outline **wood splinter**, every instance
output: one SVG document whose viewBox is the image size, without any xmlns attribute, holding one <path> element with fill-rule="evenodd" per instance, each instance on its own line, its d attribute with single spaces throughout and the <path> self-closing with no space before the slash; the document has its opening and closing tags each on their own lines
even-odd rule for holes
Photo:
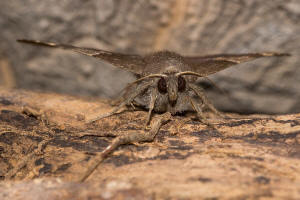
<svg viewBox="0 0 300 200">
<path fill-rule="evenodd" d="M 104 159 L 121 145 L 139 142 L 152 142 L 157 134 L 161 126 L 171 119 L 171 114 L 169 113 L 164 113 L 152 121 L 151 128 L 148 132 L 148 130 L 143 130 L 140 132 L 127 132 L 120 136 L 115 138 L 110 145 L 105 148 L 102 152 L 97 155 L 97 157 L 92 160 L 92 162 L 85 173 L 79 178 L 78 182 L 83 182 L 89 178 L 89 177 L 97 168 Z"/>
</svg>

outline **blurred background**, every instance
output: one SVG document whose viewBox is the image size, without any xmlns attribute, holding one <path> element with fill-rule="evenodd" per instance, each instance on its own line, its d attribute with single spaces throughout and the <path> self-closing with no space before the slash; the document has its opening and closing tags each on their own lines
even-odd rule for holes
<svg viewBox="0 0 300 200">
<path fill-rule="evenodd" d="M 17 43 L 16 39 L 23 38 L 71 44 L 79 46 L 97 48 L 125 53 L 138 53 L 143 54 L 158 50 L 166 49 L 175 51 L 184 55 L 200 55 L 222 53 L 241 53 L 270 51 L 287 52 L 293 54 L 293 57 L 265 58 L 230 68 L 212 76 L 217 85 L 225 90 L 226 95 L 205 82 L 199 81 L 206 89 L 211 100 L 220 110 L 242 113 L 291 113 L 300 112 L 300 0 L 275 0 L 271 1 L 251 0 L 135 0 L 50 0 L 46 1 L 34 0 L 15 0 L 13 1 L 0 1 L 0 86 L 7 88 L 18 88 L 42 91 L 48 91 L 87 96 L 97 96 L 103 98 L 115 98 L 126 84 L 135 79 L 131 74 L 93 58 L 62 50 L 44 48 Z"/>
</svg>

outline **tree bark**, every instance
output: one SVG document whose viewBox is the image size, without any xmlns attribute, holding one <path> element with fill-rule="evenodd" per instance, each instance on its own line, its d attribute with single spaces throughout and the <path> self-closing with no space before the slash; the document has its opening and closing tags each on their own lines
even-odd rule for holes
<svg viewBox="0 0 300 200">
<path fill-rule="evenodd" d="M 94 100 L 62 95 L 51 93 L 39 93 L 20 90 L 0 89 L 0 176 L 2 180 L 0 184 L 0 199 L 127 199 L 248 199 L 268 198 L 279 199 L 298 199 L 300 195 L 299 191 L 300 179 L 300 114 L 286 115 L 250 115 L 242 116 L 230 114 L 231 119 L 225 120 L 218 119 L 210 113 L 206 113 L 210 122 L 214 124 L 215 129 L 210 128 L 195 120 L 196 113 L 188 113 L 184 116 L 173 116 L 169 122 L 161 127 L 153 142 L 123 145 L 109 155 L 83 184 L 77 181 L 98 156 L 112 141 L 116 137 L 125 135 L 131 132 L 142 133 L 147 115 L 147 111 L 128 111 L 103 119 L 92 124 L 85 124 L 84 119 L 96 114 L 107 112 L 112 109 L 104 100 Z"/>
</svg>

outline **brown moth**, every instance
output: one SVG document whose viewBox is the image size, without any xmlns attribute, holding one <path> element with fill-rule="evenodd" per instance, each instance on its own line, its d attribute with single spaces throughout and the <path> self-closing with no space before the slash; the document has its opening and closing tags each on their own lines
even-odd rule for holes
<svg viewBox="0 0 300 200">
<path fill-rule="evenodd" d="M 290 54 L 271 52 L 239 54 L 223 54 L 200 56 L 193 57 L 183 56 L 173 52 L 167 51 L 156 52 L 145 56 L 124 54 L 91 48 L 85 48 L 64 44 L 59 44 L 48 42 L 44 42 L 33 40 L 20 39 L 19 42 L 48 47 L 59 48 L 70 50 L 89 56 L 95 57 L 107 62 L 115 66 L 134 73 L 138 79 L 126 87 L 124 95 L 122 97 L 122 102 L 111 112 L 87 121 L 92 122 L 112 115 L 121 110 L 121 108 L 132 105 L 143 107 L 148 110 L 148 116 L 146 122 L 148 124 L 151 118 L 151 114 L 153 111 L 161 113 L 169 112 L 173 115 L 186 111 L 193 110 L 197 112 L 199 120 L 206 124 L 209 124 L 203 114 L 202 111 L 205 106 L 218 115 L 222 116 L 208 100 L 200 86 L 195 84 L 197 77 L 205 77 L 227 68 L 231 66 L 263 57 L 278 56 L 287 56 Z"/>
</svg>

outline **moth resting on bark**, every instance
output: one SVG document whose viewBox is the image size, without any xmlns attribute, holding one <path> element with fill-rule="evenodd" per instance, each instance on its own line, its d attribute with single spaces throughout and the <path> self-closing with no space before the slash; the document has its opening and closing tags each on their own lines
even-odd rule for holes
<svg viewBox="0 0 300 200">
<path fill-rule="evenodd" d="M 19 42 L 48 47 L 65 49 L 70 50 L 89 56 L 95 57 L 107 62 L 115 66 L 134 73 L 138 79 L 126 87 L 121 103 L 109 113 L 97 117 L 87 121 L 92 122 L 110 116 L 118 112 L 121 108 L 133 105 L 142 107 L 148 110 L 148 116 L 146 122 L 147 125 L 151 118 L 151 113 L 154 111 L 160 113 L 169 112 L 173 115 L 186 111 L 195 110 L 197 113 L 199 120 L 206 124 L 209 124 L 202 112 L 205 106 L 218 115 L 222 116 L 208 100 L 200 86 L 195 84 L 197 77 L 205 77 L 220 71 L 234 65 L 253 60 L 261 57 L 278 56 L 287 56 L 290 54 L 271 52 L 239 54 L 224 54 L 200 56 L 191 57 L 187 56 L 183 56 L 173 52 L 167 51 L 163 51 L 157 52 L 143 56 L 139 55 L 133 55 L 117 53 L 93 48 L 85 48 L 64 44 L 58 44 L 50 42 L 46 42 L 22 39 Z"/>
</svg>

